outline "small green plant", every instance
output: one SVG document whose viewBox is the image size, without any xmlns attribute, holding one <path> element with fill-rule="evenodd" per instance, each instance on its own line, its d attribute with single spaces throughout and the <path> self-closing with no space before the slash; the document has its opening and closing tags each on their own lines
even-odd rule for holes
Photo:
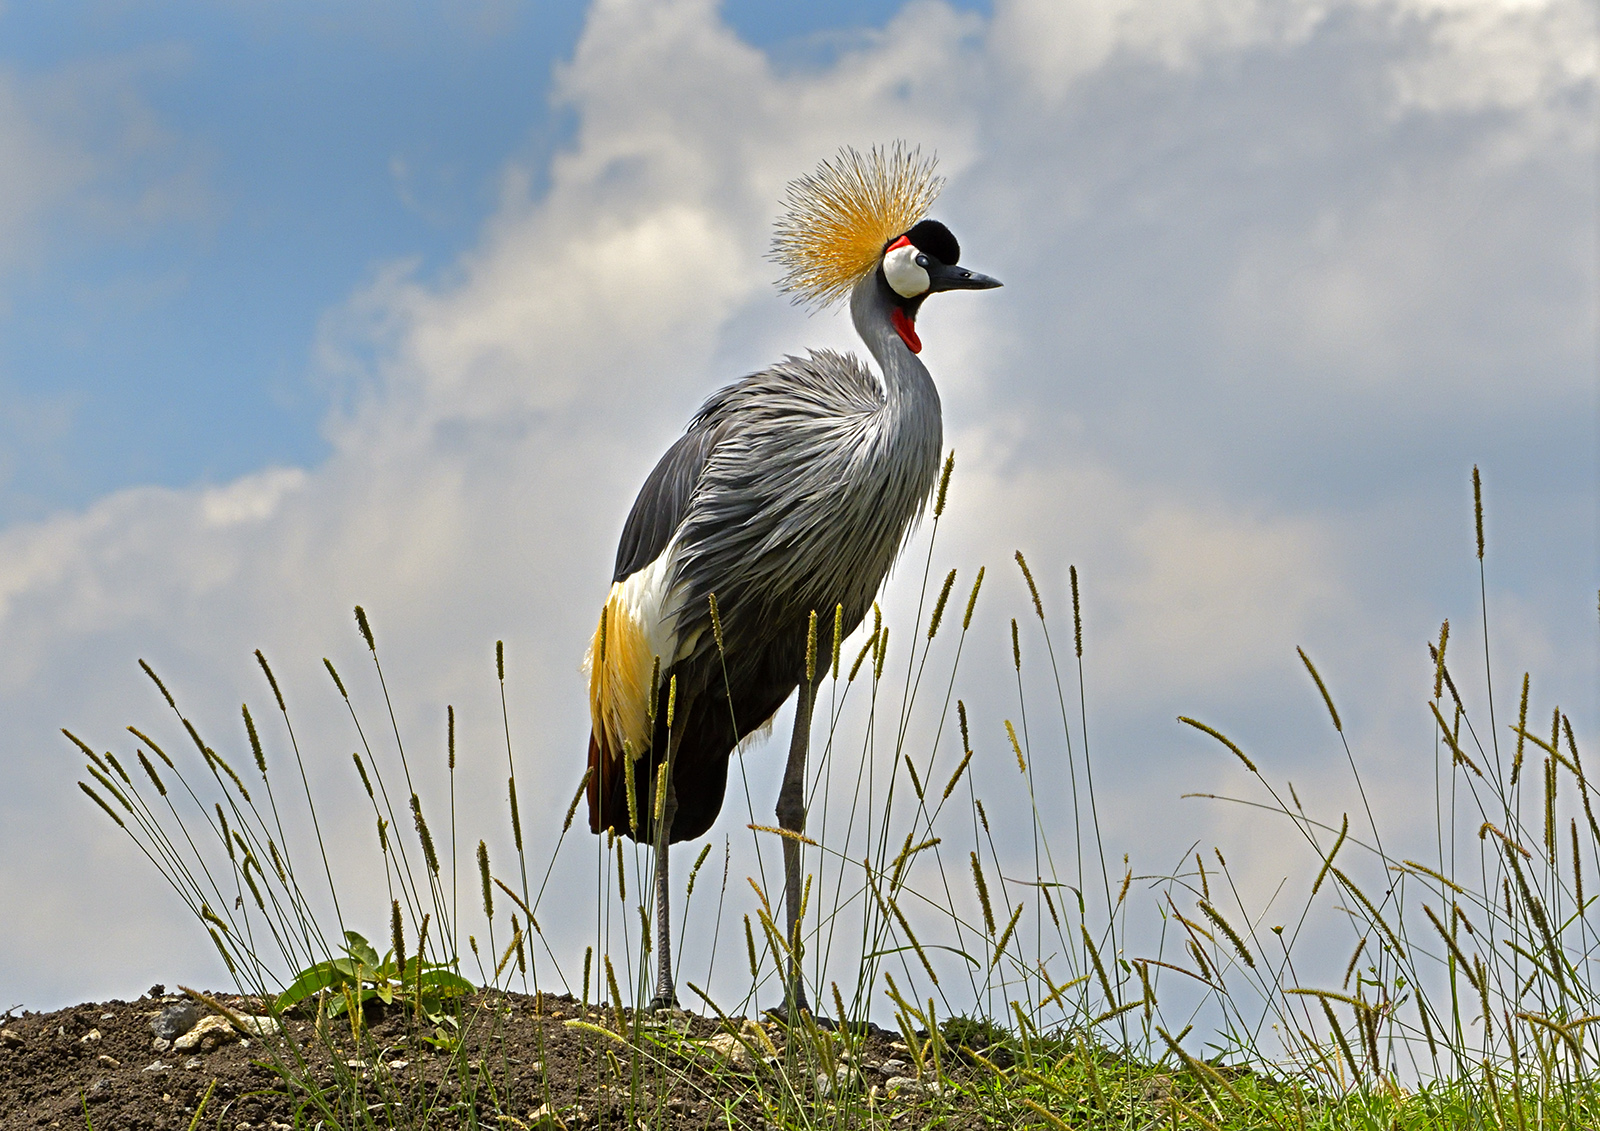
<svg viewBox="0 0 1600 1131">
<path fill-rule="evenodd" d="M 444 1008 L 448 998 L 471 993 L 476 987 L 444 963 L 428 961 L 417 955 L 398 963 L 391 947 L 380 959 L 372 945 L 359 932 L 347 931 L 343 957 L 320 962 L 301 970 L 289 987 L 275 999 L 274 1009 L 281 1013 L 314 996 L 327 992 L 326 1015 L 333 1018 L 376 999 L 386 1006 L 398 1003 L 412 1009 L 436 1025 L 446 1021 Z"/>
</svg>

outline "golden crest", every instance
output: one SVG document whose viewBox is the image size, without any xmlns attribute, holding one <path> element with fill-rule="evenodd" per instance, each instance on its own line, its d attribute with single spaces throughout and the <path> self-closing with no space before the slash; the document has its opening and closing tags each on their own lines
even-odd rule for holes
<svg viewBox="0 0 1600 1131">
<path fill-rule="evenodd" d="M 845 297 L 860 278 L 876 267 L 885 244 L 923 219 L 945 183 L 936 173 L 937 157 L 922 158 L 920 147 L 908 149 L 902 141 L 887 149 L 875 145 L 866 154 L 845 146 L 833 160 L 823 162 L 815 173 L 791 181 L 786 190 L 784 215 L 777 222 L 770 259 L 785 269 L 779 288 L 793 294 L 795 302 L 825 307 Z"/>
</svg>

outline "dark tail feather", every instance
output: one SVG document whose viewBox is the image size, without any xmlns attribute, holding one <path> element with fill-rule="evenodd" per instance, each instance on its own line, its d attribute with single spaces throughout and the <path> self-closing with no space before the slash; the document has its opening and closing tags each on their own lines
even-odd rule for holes
<svg viewBox="0 0 1600 1131">
<path fill-rule="evenodd" d="M 624 833 L 628 828 L 625 772 L 621 758 L 611 751 L 603 736 L 592 732 L 589 745 L 588 762 L 591 771 L 587 791 L 590 831 L 597 834 L 611 828 Z"/>
</svg>

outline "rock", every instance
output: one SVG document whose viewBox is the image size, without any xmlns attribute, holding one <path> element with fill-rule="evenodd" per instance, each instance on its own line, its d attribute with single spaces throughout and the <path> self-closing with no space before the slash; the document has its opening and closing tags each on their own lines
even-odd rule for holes
<svg viewBox="0 0 1600 1131">
<path fill-rule="evenodd" d="M 147 1072 L 161 1072 L 170 1070 L 170 1066 L 165 1064 L 162 1061 L 158 1060 L 145 1067 L 142 1071 Z"/>
<path fill-rule="evenodd" d="M 114 1069 L 120 1067 L 120 1061 L 110 1055 L 102 1054 L 98 1058 L 98 1062 Z"/>
<path fill-rule="evenodd" d="M 111 1012 L 105 1012 L 100 1015 L 100 1020 L 114 1020 L 116 1015 Z"/>
<path fill-rule="evenodd" d="M 204 1051 L 209 1051 L 221 1044 L 238 1039 L 238 1035 L 227 1018 L 214 1014 L 208 1014 L 200 1019 L 192 1028 L 174 1041 L 172 1046 L 175 1051 L 191 1051 L 198 1048 Z"/>
<path fill-rule="evenodd" d="M 166 1051 L 171 1048 L 172 1041 L 159 1037 L 155 1037 L 152 1042 L 152 1049 L 158 1053 Z"/>
<path fill-rule="evenodd" d="M 111 1082 L 105 1078 L 98 1078 L 91 1083 L 85 1094 L 85 1100 L 91 1104 L 104 1102 L 111 1098 Z"/>
<path fill-rule="evenodd" d="M 1173 1090 L 1173 1081 L 1170 1076 L 1163 1074 L 1157 1074 L 1147 1079 L 1141 1088 L 1139 1097 L 1141 1101 L 1153 1104 L 1161 1104 L 1168 1100 Z"/>
<path fill-rule="evenodd" d="M 247 1034 L 262 1037 L 276 1034 L 282 1031 L 281 1023 L 276 1019 L 270 1016 L 239 1015 L 239 1028 Z"/>
<path fill-rule="evenodd" d="M 0 1029 L 0 1046 L 17 1048 L 23 1046 L 25 1042 L 23 1037 L 13 1029 L 5 1028 L 7 1029 Z"/>
<path fill-rule="evenodd" d="M 840 1065 L 831 1076 L 826 1073 L 819 1073 L 816 1078 L 818 1097 L 825 1100 L 831 1098 L 836 1092 L 841 1093 L 851 1091 L 858 1082 L 856 1074 L 852 1068 L 847 1065 Z"/>
<path fill-rule="evenodd" d="M 752 1072 L 754 1068 L 754 1061 L 745 1045 L 740 1038 L 728 1033 L 719 1033 L 699 1043 L 735 1072 L 744 1073 Z"/>
<path fill-rule="evenodd" d="M 882 1062 L 878 1067 L 877 1071 L 888 1077 L 906 1077 L 911 1071 L 911 1067 L 907 1062 L 897 1059 L 890 1059 Z"/>
<path fill-rule="evenodd" d="M 924 1082 L 912 1077 L 896 1076 L 886 1080 L 885 1089 L 891 1095 L 918 1096 L 922 1095 L 943 1096 L 946 1091 L 945 1086 L 935 1081 Z"/>
<path fill-rule="evenodd" d="M 201 1018 L 198 1006 L 192 1001 L 184 1000 L 165 1007 L 151 1022 L 151 1028 L 157 1038 L 173 1040 L 189 1032 Z"/>
<path fill-rule="evenodd" d="M 185 1061 L 183 1066 L 185 1070 L 198 1070 L 204 1068 L 204 1062 L 202 1058 L 198 1056 L 194 1056 L 189 1058 Z"/>
<path fill-rule="evenodd" d="M 528 1127 L 533 1131 L 566 1131 L 567 1126 L 555 1112 L 547 1102 L 528 1114 Z"/>
<path fill-rule="evenodd" d="M 98 1029 L 92 1029 L 79 1039 L 81 1044 L 91 1044 L 99 1042 L 102 1038 L 102 1035 Z"/>
</svg>

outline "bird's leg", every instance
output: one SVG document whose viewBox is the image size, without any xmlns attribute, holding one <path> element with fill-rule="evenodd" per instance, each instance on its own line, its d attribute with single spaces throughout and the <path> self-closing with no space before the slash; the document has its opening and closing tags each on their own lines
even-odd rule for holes
<svg viewBox="0 0 1600 1131">
<path fill-rule="evenodd" d="M 657 969 L 656 989 L 651 1004 L 651 1010 L 673 1009 L 678 1006 L 672 975 L 669 860 L 670 854 L 670 834 L 677 807 L 675 784 L 673 778 L 673 763 L 682 735 L 682 730 L 669 738 L 665 793 L 661 819 L 655 826 L 655 894 Z M 652 793 L 652 805 L 656 801 Z"/>
<path fill-rule="evenodd" d="M 814 689 L 803 680 L 799 687 L 791 746 L 776 810 L 779 827 L 797 834 L 804 833 L 806 815 L 804 799 L 805 770 L 809 739 L 809 730 L 814 704 Z M 795 1015 L 809 1008 L 801 978 L 801 951 L 800 928 L 801 878 L 800 842 L 790 837 L 784 837 L 785 897 L 787 912 L 787 940 L 791 953 L 786 989 L 786 1010 Z"/>
</svg>

